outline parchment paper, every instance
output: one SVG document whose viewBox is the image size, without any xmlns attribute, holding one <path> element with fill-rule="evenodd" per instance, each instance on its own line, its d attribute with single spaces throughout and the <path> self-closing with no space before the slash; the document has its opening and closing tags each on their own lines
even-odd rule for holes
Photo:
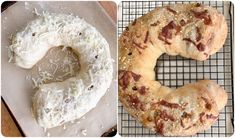
<svg viewBox="0 0 235 138">
<path fill-rule="evenodd" d="M 2 67 L 1 68 L 1 94 L 26 136 L 101 136 L 106 131 L 117 123 L 117 80 L 116 75 L 117 73 L 116 68 L 117 54 L 116 27 L 114 23 L 107 15 L 97 2 L 18 2 L 5 10 L 1 15 L 2 30 L 1 37 L 1 63 Z M 110 45 L 111 55 L 114 60 L 114 71 L 112 84 L 104 97 L 103 97 L 95 108 L 89 112 L 82 118 L 77 120 L 72 123 L 66 123 L 65 127 L 61 126 L 50 129 L 46 131 L 37 124 L 31 113 L 31 99 L 35 90 L 32 87 L 31 83 L 25 78 L 30 72 L 30 70 L 21 69 L 13 64 L 8 62 L 8 56 L 6 47 L 10 45 L 9 37 L 26 26 L 27 22 L 37 17 L 34 13 L 34 8 L 36 8 L 39 14 L 43 11 L 58 13 L 73 14 L 85 19 L 89 23 L 95 27 L 106 39 Z M 86 131 L 87 135 L 81 133 Z"/>
</svg>

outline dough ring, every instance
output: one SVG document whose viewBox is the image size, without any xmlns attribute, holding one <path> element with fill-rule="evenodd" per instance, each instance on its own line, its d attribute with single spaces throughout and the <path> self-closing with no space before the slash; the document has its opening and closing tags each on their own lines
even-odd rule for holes
<svg viewBox="0 0 235 138">
<path fill-rule="evenodd" d="M 137 19 L 129 25 L 119 38 L 119 98 L 127 112 L 145 126 L 160 134 L 168 136 L 183 136 L 192 135 L 198 132 L 209 128 L 218 119 L 219 111 L 227 104 L 227 94 L 221 87 L 214 82 L 209 80 L 202 80 L 195 83 L 188 84 L 177 89 L 173 89 L 162 85 L 157 81 L 155 81 L 155 76 L 154 67 L 158 58 L 164 53 L 171 55 L 180 55 L 187 58 L 195 59 L 201 61 L 206 60 L 211 55 L 218 51 L 223 45 L 225 41 L 227 33 L 227 26 L 224 17 L 211 7 L 204 6 L 199 4 L 177 4 L 156 9 L 148 13 Z"/>
<path fill-rule="evenodd" d="M 108 43 L 97 30 L 82 19 L 71 15 L 55 14 L 44 13 L 43 15 L 29 23 L 23 31 L 17 33 L 13 39 L 10 48 L 13 53 L 13 61 L 20 67 L 28 69 L 35 65 L 39 60 L 43 58 L 46 53 L 50 48 L 63 45 L 70 47 L 78 54 L 81 68 L 77 75 L 62 82 L 57 82 L 41 85 L 39 89 L 35 94 L 33 98 L 33 112 L 39 125 L 45 128 L 49 128 L 57 126 L 69 121 L 79 118 L 95 107 L 99 100 L 103 96 L 110 85 L 111 84 L 113 68 Z"/>
</svg>

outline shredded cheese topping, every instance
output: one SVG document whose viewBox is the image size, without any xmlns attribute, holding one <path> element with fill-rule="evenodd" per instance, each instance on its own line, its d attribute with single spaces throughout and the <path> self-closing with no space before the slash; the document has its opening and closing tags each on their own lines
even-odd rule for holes
<svg viewBox="0 0 235 138">
<path fill-rule="evenodd" d="M 70 75 L 75 73 L 72 64 L 69 60 L 65 60 L 63 68 L 65 74 L 54 79 L 62 81 L 63 82 L 55 82 L 47 84 L 43 84 L 47 81 L 53 79 L 59 67 L 55 61 L 51 61 L 50 65 L 54 67 L 54 71 L 52 72 L 45 71 L 39 68 L 39 78 L 32 78 L 33 83 L 38 89 L 33 98 L 33 111 L 39 125 L 45 128 L 49 128 L 61 125 L 66 122 L 74 120 L 81 117 L 90 110 L 95 107 L 99 100 L 105 93 L 111 83 L 113 70 L 112 64 L 112 60 L 110 55 L 109 46 L 107 42 L 101 34 L 97 30 L 82 19 L 72 15 L 56 14 L 51 14 L 44 12 L 39 17 L 31 22 L 20 32 L 15 35 L 12 40 L 12 44 L 10 47 L 10 53 L 12 53 L 10 61 L 14 61 L 15 64 L 23 68 L 32 68 L 39 60 L 43 58 L 48 50 L 53 47 L 61 46 L 70 47 L 78 54 L 81 67 L 80 71 L 76 72 L 76 76 L 63 81 L 63 77 Z"/>
</svg>

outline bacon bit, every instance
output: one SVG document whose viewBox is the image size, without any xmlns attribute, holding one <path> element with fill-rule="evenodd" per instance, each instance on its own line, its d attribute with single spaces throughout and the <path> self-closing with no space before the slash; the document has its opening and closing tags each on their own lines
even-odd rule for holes
<svg viewBox="0 0 235 138">
<path fill-rule="evenodd" d="M 151 103 L 150 108 L 151 110 L 155 110 L 158 105 L 158 103 Z M 153 102 L 153 99 L 152 100 Z"/>
<path fill-rule="evenodd" d="M 133 41 L 133 46 L 137 48 L 136 49 L 139 53 L 140 55 L 141 53 L 140 49 L 143 49 L 140 45 L 134 42 Z"/>
<path fill-rule="evenodd" d="M 213 24 L 212 23 L 210 16 L 209 14 L 208 16 L 208 11 L 206 10 L 199 12 L 191 10 L 191 11 L 194 15 L 196 18 L 203 19 L 204 20 L 204 24 L 207 25 Z"/>
<path fill-rule="evenodd" d="M 160 117 L 161 118 L 166 121 L 171 120 L 171 121 L 175 121 L 175 118 L 172 116 L 167 114 L 166 110 L 165 110 L 161 112 Z"/>
<path fill-rule="evenodd" d="M 119 80 L 118 82 L 119 84 L 123 89 L 124 91 L 126 89 L 129 84 L 130 78 L 128 74 L 128 71 L 125 71 L 122 76 Z"/>
<path fill-rule="evenodd" d="M 129 95 L 129 99 L 126 101 L 130 104 L 128 105 L 136 109 L 137 110 L 145 111 L 145 107 L 144 103 L 141 102 L 137 96 Z"/>
<path fill-rule="evenodd" d="M 173 29 L 177 27 L 176 26 L 174 22 L 173 21 L 169 22 L 165 27 L 163 27 L 161 34 L 161 35 L 167 39 L 168 37 L 168 39 L 172 39 L 172 33 L 173 32 L 169 31 Z"/>
<path fill-rule="evenodd" d="M 131 77 L 135 80 L 133 81 L 138 81 L 140 79 L 141 75 L 133 73 L 132 71 L 128 71 L 120 70 L 119 72 L 119 76 L 121 76 L 119 79 L 119 84 L 123 89 L 124 91 L 126 89 L 130 82 Z M 123 75 L 120 75 L 121 74 Z"/>
<path fill-rule="evenodd" d="M 181 27 L 176 25 L 172 20 L 171 22 L 169 22 L 166 26 L 162 28 L 162 32 L 159 33 L 159 37 L 158 38 L 163 41 L 167 43 L 168 44 L 170 43 L 166 40 L 168 39 L 172 39 L 172 31 L 170 30 L 176 30 L 176 33 L 174 34 L 178 34 L 180 32 L 181 28 Z"/>
<path fill-rule="evenodd" d="M 171 108 L 181 108 L 181 106 L 179 104 L 175 103 L 170 103 L 164 100 L 162 100 L 159 102 L 157 103 L 163 106 L 165 106 Z"/>
<path fill-rule="evenodd" d="M 204 120 L 203 118 L 205 114 L 205 112 L 203 112 L 199 114 L 199 119 L 202 124 Z"/>
<path fill-rule="evenodd" d="M 139 97 L 129 95 L 129 102 L 130 106 L 135 107 L 133 108 L 138 109 L 138 104 L 139 106 L 140 100 L 137 98 Z"/>
<path fill-rule="evenodd" d="M 196 43 L 192 40 L 189 38 L 183 38 L 183 40 L 191 43 L 195 45 L 196 47 Z"/>
<path fill-rule="evenodd" d="M 155 26 L 159 25 L 160 22 L 158 21 L 149 25 L 151 26 Z"/>
<path fill-rule="evenodd" d="M 184 112 L 183 111 L 183 115 L 180 117 L 185 118 L 190 118 L 192 115 L 190 113 Z"/>
<path fill-rule="evenodd" d="M 204 51 L 205 49 L 205 45 L 201 43 L 197 44 L 196 46 L 199 51 Z"/>
<path fill-rule="evenodd" d="M 169 7 L 165 8 L 170 12 L 174 14 L 177 14 L 177 12 Z"/>
<path fill-rule="evenodd" d="M 196 41 L 200 41 L 202 37 L 201 33 L 198 27 L 196 27 L 197 36 L 196 37 Z"/>
<path fill-rule="evenodd" d="M 148 47 L 147 46 L 143 46 L 143 47 L 139 44 L 133 41 L 133 46 L 135 46 L 139 53 L 140 55 L 141 53 L 140 49 L 144 49 Z"/>
<path fill-rule="evenodd" d="M 146 93 L 146 87 L 145 86 L 141 86 L 140 90 L 139 88 L 139 92 L 142 96 L 143 95 Z"/>
<path fill-rule="evenodd" d="M 134 81 L 138 81 L 140 79 L 141 75 L 137 74 L 135 74 L 135 73 L 130 71 L 132 76 L 134 80 Z"/>
<path fill-rule="evenodd" d="M 206 104 L 205 105 L 206 109 L 211 110 L 212 106 L 207 98 L 203 97 L 201 97 L 204 101 Z"/>
<path fill-rule="evenodd" d="M 214 114 L 207 115 L 209 114 L 206 114 L 206 118 L 209 119 L 217 119 L 219 117 L 217 116 L 212 115 Z"/>
<path fill-rule="evenodd" d="M 166 40 L 168 39 L 161 38 L 163 37 L 159 35 L 158 38 L 158 39 L 163 41 L 167 44 L 170 45 L 171 43 Z"/>
<path fill-rule="evenodd" d="M 181 21 L 180 19 L 180 24 L 181 26 L 185 26 L 186 24 L 185 20 L 183 18 Z"/>
<path fill-rule="evenodd" d="M 132 24 L 134 26 L 136 24 L 137 20 L 135 19 Z"/>
<path fill-rule="evenodd" d="M 156 132 L 162 135 L 163 135 L 164 125 L 164 124 L 161 120 L 157 119 L 155 121 L 155 125 L 156 129 L 155 127 Z"/>
<path fill-rule="evenodd" d="M 139 44 L 133 41 L 133 44 L 137 47 L 141 49 L 144 49 L 146 47 L 143 47 Z"/>
<path fill-rule="evenodd" d="M 147 31 L 146 34 L 144 42 L 145 43 L 148 41 L 149 31 Z"/>
<path fill-rule="evenodd" d="M 176 34 L 175 32 L 176 36 L 181 30 L 181 26 L 177 26 L 176 30 Z"/>
</svg>

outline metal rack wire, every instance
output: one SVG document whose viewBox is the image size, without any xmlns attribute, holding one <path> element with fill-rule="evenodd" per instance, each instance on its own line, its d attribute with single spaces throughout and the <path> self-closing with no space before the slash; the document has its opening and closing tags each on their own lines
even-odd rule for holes
<svg viewBox="0 0 235 138">
<path fill-rule="evenodd" d="M 229 97 L 228 102 L 226 106 L 221 112 L 218 120 L 210 129 L 197 134 L 194 136 L 205 137 L 207 136 L 212 137 L 222 137 L 231 136 L 233 133 L 233 107 L 234 109 L 233 101 L 233 73 L 232 53 L 233 41 L 234 37 L 232 33 L 233 28 L 232 24 L 233 16 L 231 13 L 231 9 L 233 9 L 233 5 L 231 2 L 215 1 L 206 1 L 196 2 L 212 6 L 225 15 L 229 30 L 226 41 L 223 48 L 218 52 L 210 57 L 207 61 L 201 62 L 194 60 L 188 59 L 178 56 L 169 56 L 165 54 L 158 59 L 156 76 L 158 81 L 162 82 L 161 83 L 170 87 L 178 87 L 188 83 L 194 82 L 201 79 L 208 79 L 216 81 L 220 86 L 224 87 L 227 92 Z M 173 4 L 178 3 L 192 3 L 187 1 L 132 1 L 123 1 L 119 6 L 118 31 L 119 36 L 128 24 L 135 19 L 152 10 L 157 7 L 161 7 L 165 5 Z M 123 108 L 121 104 L 119 103 L 118 111 L 119 115 L 118 131 L 121 136 L 137 136 L 141 137 L 146 136 L 157 136 L 155 133 L 145 128 L 140 124 L 133 119 Z"/>
</svg>

